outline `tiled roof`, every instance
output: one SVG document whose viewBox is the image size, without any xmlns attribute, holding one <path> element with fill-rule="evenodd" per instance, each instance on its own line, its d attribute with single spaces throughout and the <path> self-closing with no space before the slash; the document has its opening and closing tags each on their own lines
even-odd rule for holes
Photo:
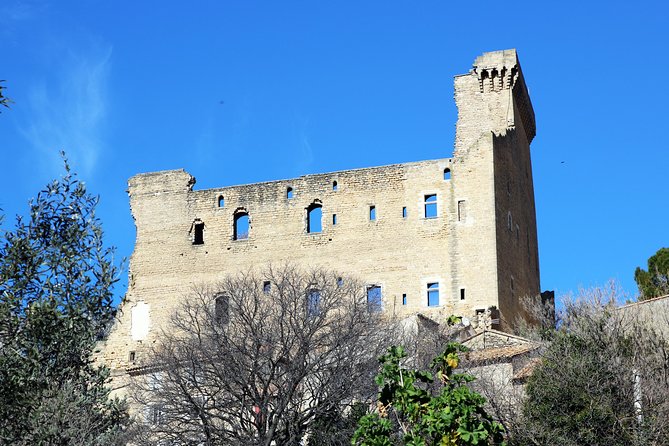
<svg viewBox="0 0 669 446">
<path fill-rule="evenodd" d="M 462 355 L 464 360 L 474 362 L 483 362 L 503 359 L 512 358 L 521 354 L 529 352 L 539 348 L 539 344 L 530 343 L 526 344 L 516 345 L 501 347 L 470 351 Z"/>
<path fill-rule="evenodd" d="M 532 374 L 535 369 L 541 362 L 541 358 L 533 358 L 522 368 L 513 376 L 513 380 L 524 380 L 528 378 Z"/>
</svg>

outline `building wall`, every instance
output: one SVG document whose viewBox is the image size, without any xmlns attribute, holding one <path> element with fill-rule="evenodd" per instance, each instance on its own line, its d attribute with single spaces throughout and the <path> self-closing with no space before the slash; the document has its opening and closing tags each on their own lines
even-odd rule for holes
<svg viewBox="0 0 669 446">
<path fill-rule="evenodd" d="M 296 266 L 325 268 L 356 276 L 369 285 L 381 285 L 384 311 L 397 317 L 421 312 L 437 321 L 453 313 L 474 318 L 475 313 L 494 305 L 501 310 L 500 328 L 508 329 L 518 309 L 517 300 L 520 295 L 539 295 L 539 281 L 535 216 L 529 145 L 534 134 L 534 117 L 514 50 L 481 55 L 470 73 L 456 78 L 455 100 L 459 110 L 454 157 L 441 159 L 305 176 L 294 179 L 194 191 L 195 179 L 183 169 L 137 175 L 129 180 L 130 206 L 137 230 L 135 249 L 131 258 L 129 287 L 119 320 L 102 349 L 102 355 L 117 376 L 133 365 L 131 354 L 138 363 L 148 347 L 160 339 L 161 330 L 169 328 L 169 318 L 195 285 L 212 283 L 238 271 L 289 261 Z M 233 223 L 236 212 L 247 212 L 250 218 L 249 239 L 233 240 Z M 322 233 L 307 233 L 307 208 L 316 202 L 322 206 Z M 440 306 L 427 306 L 427 283 L 439 283 Z M 437 195 L 437 217 L 425 219 L 425 195 Z M 203 244 L 193 244 L 197 224 L 204 224 Z M 369 221 L 370 205 L 376 208 L 376 221 Z M 514 216 L 512 230 L 507 229 L 507 214 Z M 444 169 L 450 169 L 450 179 L 444 179 Z M 291 199 L 286 196 L 288 186 L 294 191 Z M 407 305 L 402 304 L 402 295 L 407 294 Z M 333 226 L 332 215 L 337 214 L 337 224 Z"/>
</svg>

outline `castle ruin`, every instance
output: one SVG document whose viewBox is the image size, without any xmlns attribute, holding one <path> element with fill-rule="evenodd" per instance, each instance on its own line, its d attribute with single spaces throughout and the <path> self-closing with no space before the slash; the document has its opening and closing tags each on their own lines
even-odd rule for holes
<svg viewBox="0 0 669 446">
<path fill-rule="evenodd" d="M 515 49 L 482 54 L 467 74 L 455 76 L 455 98 L 458 114 L 454 155 L 448 158 L 303 176 L 299 178 L 194 191 L 195 178 L 181 169 L 135 175 L 129 181 L 130 206 L 137 230 L 135 248 L 131 258 L 128 290 L 118 320 L 102 348 L 102 356 L 117 378 L 127 375 L 168 325 L 170 317 L 195 284 L 215 283 L 227 275 L 256 266 L 285 261 L 307 268 L 320 267 L 356 276 L 367 284 L 369 298 L 380 304 L 384 312 L 401 317 L 419 313 L 438 321 L 454 313 L 475 321 L 488 312 L 490 326 L 508 332 L 517 317 L 524 317 L 519 298 L 540 294 L 538 249 L 530 145 L 535 135 L 534 113 Z"/>
</svg>

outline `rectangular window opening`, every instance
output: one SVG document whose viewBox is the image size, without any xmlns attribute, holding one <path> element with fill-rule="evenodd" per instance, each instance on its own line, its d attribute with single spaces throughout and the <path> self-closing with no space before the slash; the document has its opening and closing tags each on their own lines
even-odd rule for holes
<svg viewBox="0 0 669 446">
<path fill-rule="evenodd" d="M 373 205 L 369 207 L 369 220 L 371 221 L 375 221 L 376 219 L 376 207 Z"/>
<path fill-rule="evenodd" d="M 461 288 L 460 291 L 460 300 L 465 300 L 465 288 Z"/>
<path fill-rule="evenodd" d="M 437 195 L 435 194 L 424 195 L 424 200 L 425 218 L 437 218 Z"/>
<path fill-rule="evenodd" d="M 427 303 L 429 307 L 435 306 L 439 306 L 439 283 L 427 283 L 427 295 L 428 301 Z"/>
<path fill-rule="evenodd" d="M 458 203 L 458 209 L 457 207 L 458 215 L 458 221 L 462 221 L 466 220 L 466 205 L 465 200 L 459 200 Z"/>
<path fill-rule="evenodd" d="M 332 225 L 337 225 L 337 214 L 332 214 Z"/>
<path fill-rule="evenodd" d="M 382 298 L 381 287 L 377 285 L 372 285 L 367 288 L 367 300 L 368 310 L 372 312 L 376 312 L 381 311 L 382 307 Z"/>
<path fill-rule="evenodd" d="M 271 282 L 269 281 L 264 281 L 263 284 L 263 291 L 266 295 L 267 294 L 271 291 Z"/>
<path fill-rule="evenodd" d="M 402 305 L 407 305 L 407 296 L 408 295 L 404 294 L 402 296 Z"/>
<path fill-rule="evenodd" d="M 311 318 L 312 317 L 317 317 L 320 313 L 320 306 L 321 294 L 319 290 L 312 290 L 308 292 L 307 301 L 307 316 Z"/>
<path fill-rule="evenodd" d="M 130 351 L 129 354 L 128 361 L 132 363 L 134 363 L 136 359 L 136 352 L 134 351 Z"/>
<path fill-rule="evenodd" d="M 195 223 L 194 226 L 194 230 L 193 245 L 200 245 L 204 244 L 204 238 L 203 234 L 204 230 L 204 223 Z"/>
<path fill-rule="evenodd" d="M 408 214 L 407 209 L 407 207 L 403 207 L 402 210 L 402 216 L 403 218 L 407 218 Z"/>
</svg>

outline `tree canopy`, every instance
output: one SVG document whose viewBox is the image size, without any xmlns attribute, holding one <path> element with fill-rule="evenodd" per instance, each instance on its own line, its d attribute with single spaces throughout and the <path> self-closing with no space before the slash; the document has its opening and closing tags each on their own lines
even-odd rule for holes
<svg viewBox="0 0 669 446">
<path fill-rule="evenodd" d="M 127 421 L 127 415 L 121 402 L 108 400 L 109 391 L 104 387 L 109 371 L 95 364 L 92 354 L 96 341 L 102 336 L 114 317 L 112 286 L 118 279 L 118 270 L 113 261 L 113 249 L 104 247 L 101 225 L 94 212 L 99 199 L 89 194 L 65 161 L 65 176 L 52 182 L 31 201 L 28 218 L 17 217 L 14 229 L 3 231 L 0 243 L 0 420 L 0 444 L 111 444 Z"/>
<path fill-rule="evenodd" d="M 493 420 L 484 408 L 485 399 L 466 385 L 474 379 L 470 374 L 454 373 L 459 364 L 458 352 L 465 350 L 461 344 L 451 342 L 432 362 L 432 371 L 404 368 L 401 363 L 407 356 L 403 348 L 395 346 L 388 349 L 387 353 L 379 358 L 381 369 L 375 380 L 380 389 L 376 411 L 361 418 L 358 428 L 351 443 L 359 446 L 380 446 L 403 445 L 411 446 L 474 445 L 504 445 L 502 425 Z"/>
<path fill-rule="evenodd" d="M 636 268 L 634 276 L 636 282 L 639 289 L 639 300 L 644 300 L 669 294 L 669 248 L 660 248 L 655 254 L 648 259 L 648 269 L 645 270 L 640 267 Z"/>
</svg>

